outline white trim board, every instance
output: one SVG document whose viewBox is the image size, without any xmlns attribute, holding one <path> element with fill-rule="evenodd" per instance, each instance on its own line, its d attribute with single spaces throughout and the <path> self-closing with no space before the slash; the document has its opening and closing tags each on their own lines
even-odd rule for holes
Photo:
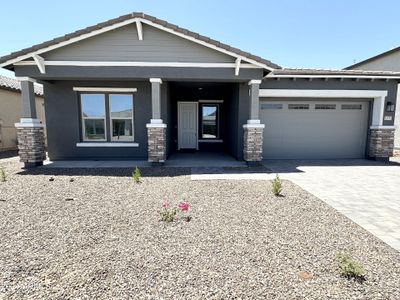
<svg viewBox="0 0 400 300">
<path fill-rule="evenodd" d="M 273 78 L 318 78 L 322 79 L 327 78 L 325 79 L 332 78 L 336 79 L 335 78 L 339 79 L 344 78 L 353 78 L 358 79 L 356 78 L 375 79 L 380 79 L 384 80 L 391 79 L 400 79 L 400 76 L 396 76 L 384 75 L 380 76 L 372 75 L 324 75 L 275 75 L 271 74 L 273 75 L 268 75 L 264 76 L 264 79 Z"/>
<path fill-rule="evenodd" d="M 80 67 L 84 66 L 103 67 L 177 67 L 181 68 L 183 67 L 206 68 L 235 68 L 235 63 L 209 63 L 187 62 L 143 62 L 121 61 L 44 61 L 44 66 L 76 66 Z M 37 65 L 35 61 L 21 61 L 16 63 L 13 65 L 22 66 L 28 66 Z M 240 68 L 247 69 L 261 69 L 261 67 L 250 64 L 242 64 Z"/>
<path fill-rule="evenodd" d="M 84 92 L 124 92 L 128 93 L 129 92 L 134 93 L 132 92 L 137 92 L 137 88 L 126 88 L 108 87 L 73 87 L 73 91 Z"/>
<path fill-rule="evenodd" d="M 272 71 L 273 68 L 264 64 L 237 54 L 222 48 L 179 32 L 173 30 L 164 26 L 160 25 L 139 17 L 133 17 L 133 18 L 87 33 L 81 35 L 59 43 L 57 44 L 42 48 L 9 60 L 5 62 L 0 64 L 0 67 L 2 67 L 16 63 L 26 59 L 32 58 L 33 55 L 38 55 L 42 53 L 48 52 L 79 41 L 104 33 L 130 24 L 140 22 L 170 33 L 185 39 L 204 46 L 220 52 L 249 63 L 262 68 Z M 235 70 L 238 64 L 233 63 Z M 239 66 L 243 68 L 243 65 Z"/>
<path fill-rule="evenodd" d="M 369 98 L 386 97 L 388 92 L 384 90 L 326 90 L 294 89 L 259 89 L 259 97 L 296 97 L 319 98 L 319 97 L 326 98 Z"/>
<path fill-rule="evenodd" d="M 289 89 L 259 89 L 259 97 L 269 97 L 276 98 L 280 97 L 295 98 L 368 98 L 373 99 L 372 120 L 372 126 L 380 126 L 383 124 L 384 112 L 385 98 L 388 93 L 386 90 L 315 90 Z"/>
<path fill-rule="evenodd" d="M 79 142 L 81 143 L 76 143 L 76 146 L 79 147 L 139 147 L 139 144 L 137 143 L 124 143 L 106 142 L 101 143 L 89 142 Z"/>
</svg>

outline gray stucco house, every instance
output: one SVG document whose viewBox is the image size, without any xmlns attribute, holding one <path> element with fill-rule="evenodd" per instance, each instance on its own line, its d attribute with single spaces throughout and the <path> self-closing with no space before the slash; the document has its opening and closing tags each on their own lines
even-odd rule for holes
<svg viewBox="0 0 400 300">
<path fill-rule="evenodd" d="M 51 160 L 112 159 L 145 159 L 154 163 L 163 163 L 172 152 L 189 150 L 208 151 L 225 151 L 240 160 L 255 163 L 262 159 L 301 158 L 313 159 L 360 158 L 388 159 L 393 153 L 394 115 L 390 105 L 396 105 L 397 89 L 400 73 L 353 70 L 339 70 L 285 69 L 267 60 L 142 13 L 132 13 L 72 33 L 0 58 L 0 66 L 15 72 L 22 82 L 23 117 L 17 125 L 21 160 L 28 166 L 41 164 L 44 158 L 43 129 L 38 121 L 34 106 L 33 81 L 44 85 L 44 92 L 49 156 Z"/>
<path fill-rule="evenodd" d="M 348 70 L 360 70 L 383 71 L 400 72 L 400 47 L 397 47 L 390 50 L 377 55 L 352 65 L 346 68 Z M 400 149 L 400 105 L 395 105 L 395 118 L 395 124 L 396 128 L 395 135 L 395 148 L 399 153 Z M 399 104 L 400 98 L 398 93 L 397 100 Z"/>
</svg>

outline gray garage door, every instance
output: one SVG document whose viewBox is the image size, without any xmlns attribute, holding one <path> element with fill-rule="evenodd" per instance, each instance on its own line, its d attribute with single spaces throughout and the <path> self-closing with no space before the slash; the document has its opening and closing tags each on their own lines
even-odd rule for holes
<svg viewBox="0 0 400 300">
<path fill-rule="evenodd" d="M 365 158 L 365 152 L 367 136 L 368 112 L 369 102 L 319 101 L 260 101 L 260 121 L 265 124 L 263 146 L 263 159 L 323 159 L 346 158 Z"/>
</svg>

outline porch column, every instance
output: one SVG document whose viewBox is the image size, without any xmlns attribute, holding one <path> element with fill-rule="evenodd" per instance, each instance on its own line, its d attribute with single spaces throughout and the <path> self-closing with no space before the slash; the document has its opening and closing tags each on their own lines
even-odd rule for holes
<svg viewBox="0 0 400 300">
<path fill-rule="evenodd" d="M 44 126 L 37 118 L 35 98 L 34 87 L 34 80 L 29 78 L 23 78 L 21 81 L 21 88 L 22 106 L 20 123 L 16 123 L 19 154 L 20 158 L 20 161 L 24 163 L 25 168 L 28 168 L 42 165 L 45 158 L 46 160 L 44 134 Z"/>
<path fill-rule="evenodd" d="M 262 160 L 263 144 L 263 134 L 264 124 L 260 124 L 259 113 L 259 86 L 262 80 L 251 80 L 249 83 L 249 118 L 246 124 L 243 125 L 244 133 L 243 148 L 243 152 L 244 160 L 250 165 L 259 165 Z"/>
<path fill-rule="evenodd" d="M 370 128 L 369 145 L 368 153 L 369 157 L 376 160 L 380 160 L 387 161 L 393 156 L 394 148 L 394 142 L 395 126 L 384 126 L 383 123 L 385 108 L 385 96 L 384 96 L 374 98 L 373 107 L 372 119 L 372 123 Z"/>
<path fill-rule="evenodd" d="M 162 80 L 159 78 L 150 78 L 152 94 L 152 118 L 149 124 L 146 125 L 147 129 L 148 137 L 148 161 L 155 164 L 163 164 L 166 159 L 166 129 L 167 125 L 163 123 L 163 121 L 161 118 L 161 88 Z"/>
</svg>

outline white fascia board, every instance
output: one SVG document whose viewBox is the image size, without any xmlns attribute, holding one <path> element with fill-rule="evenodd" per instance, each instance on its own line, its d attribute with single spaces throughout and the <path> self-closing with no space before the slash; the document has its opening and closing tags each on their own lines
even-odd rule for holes
<svg viewBox="0 0 400 300">
<path fill-rule="evenodd" d="M 82 142 L 80 143 L 76 143 L 76 146 L 79 147 L 139 147 L 139 144 L 137 143 L 119 143 L 105 142 L 101 143 L 93 142 Z"/>
<path fill-rule="evenodd" d="M 241 60 L 262 68 L 272 71 L 275 69 L 265 64 L 258 62 L 252 59 L 246 58 L 235 53 L 208 43 L 204 41 L 199 40 L 193 37 L 175 31 L 171 29 L 161 25 L 152 22 L 142 18 L 135 17 L 131 19 L 123 21 L 119 23 L 115 24 L 75 37 L 63 42 L 40 49 L 20 56 L 16 58 L 12 59 L 0 64 L 0 67 L 2 67 L 16 63 L 22 61 L 31 57 L 35 54 L 39 55 L 39 54 L 51 51 L 82 40 L 107 32 L 130 24 L 139 22 L 140 24 L 144 23 L 159 29 L 170 33 L 180 37 L 215 50 L 236 58 L 240 58 Z"/>
<path fill-rule="evenodd" d="M 347 78 L 352 79 L 380 79 L 384 80 L 391 79 L 400 79 L 400 76 L 385 76 L 365 75 L 274 75 L 269 74 L 265 76 L 264 75 L 264 79 L 273 78 L 312 78 L 327 79 L 331 78 L 336 79 L 343 79 Z"/>
<path fill-rule="evenodd" d="M 319 98 L 371 98 L 386 97 L 388 92 L 384 90 L 321 90 L 299 89 L 259 89 L 259 97 L 296 97 Z"/>
<path fill-rule="evenodd" d="M 73 91 L 84 92 L 128 92 L 137 92 L 137 88 L 127 88 L 109 87 L 73 87 Z"/>
<path fill-rule="evenodd" d="M 233 63 L 209 63 L 187 62 L 149 62 L 109 61 L 45 61 L 44 64 L 46 66 L 70 66 L 107 67 L 111 66 L 114 67 L 183 67 L 206 68 L 235 68 L 237 64 Z M 22 62 L 17 62 L 13 65 L 22 66 L 27 66 L 36 65 L 36 62 L 32 61 L 20 61 Z M 242 64 L 240 68 L 251 69 L 259 69 L 261 67 L 250 64 Z"/>
<path fill-rule="evenodd" d="M 36 83 L 37 82 L 36 79 L 35 79 L 28 77 L 16 77 L 17 80 L 22 81 L 29 81 L 33 83 Z"/>
</svg>

